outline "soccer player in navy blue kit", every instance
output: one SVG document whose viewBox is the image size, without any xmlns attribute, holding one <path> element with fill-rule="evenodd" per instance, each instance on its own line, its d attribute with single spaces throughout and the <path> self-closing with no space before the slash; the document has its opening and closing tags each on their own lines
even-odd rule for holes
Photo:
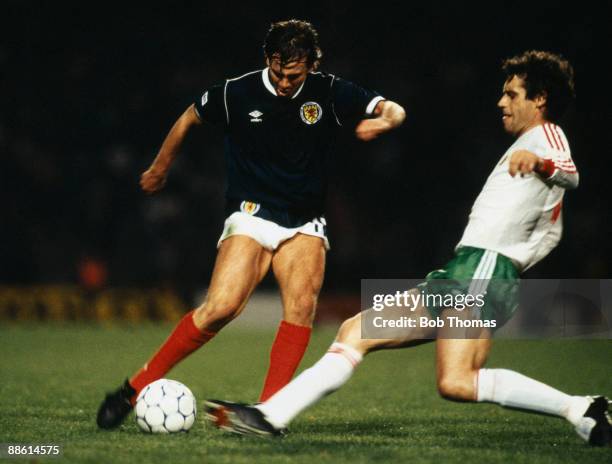
<svg viewBox="0 0 612 464">
<path fill-rule="evenodd" d="M 207 121 L 225 132 L 225 155 L 228 179 L 227 198 L 227 217 L 218 245 L 218 253 L 207 295 L 203 303 L 184 317 L 165 342 L 148 362 L 120 388 L 106 397 L 98 412 L 97 423 L 102 428 L 114 428 L 121 424 L 131 410 L 139 391 L 151 382 L 162 377 L 176 364 L 208 341 L 242 311 L 255 288 L 271 268 L 279 285 L 283 306 L 283 317 L 270 354 L 270 366 L 259 401 L 264 401 L 289 382 L 300 362 L 308 344 L 318 296 L 323 280 L 326 251 L 329 247 L 324 214 L 328 159 L 333 153 L 334 137 L 341 126 L 354 128 L 357 139 L 369 141 L 399 126 L 406 116 L 401 106 L 359 86 L 330 74 L 316 72 L 322 55 L 318 42 L 318 35 L 311 23 L 291 19 L 272 24 L 264 43 L 266 67 L 210 87 L 180 117 L 169 132 L 156 158 L 141 178 L 141 188 L 150 195 L 163 187 L 171 165 L 190 129 Z"/>
</svg>

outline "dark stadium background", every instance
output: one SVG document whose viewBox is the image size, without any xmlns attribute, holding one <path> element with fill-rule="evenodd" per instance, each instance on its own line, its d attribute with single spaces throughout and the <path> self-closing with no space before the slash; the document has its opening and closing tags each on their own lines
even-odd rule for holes
<svg viewBox="0 0 612 464">
<path fill-rule="evenodd" d="M 462 3 L 378 2 L 366 8 L 347 2 L 320 3 L 190 2 L 155 4 L 72 3 L 4 1 L 0 21 L 0 190 L 2 202 L 0 221 L 0 285 L 78 284 L 95 287 L 171 288 L 188 297 L 208 284 L 223 219 L 224 172 L 221 134 L 208 126 L 192 133 L 170 176 L 164 192 L 148 198 L 138 188 L 139 174 L 147 167 L 175 119 L 209 85 L 262 66 L 261 42 L 271 21 L 293 17 L 311 20 L 319 30 L 324 56 L 322 69 L 362 84 L 405 106 L 408 117 L 402 129 L 370 144 L 358 143 L 347 130 L 340 138 L 331 179 L 327 214 L 331 244 L 324 292 L 358 291 L 361 277 L 418 278 L 447 261 L 465 225 L 469 209 L 489 173 L 511 140 L 503 134 L 496 104 L 503 81 L 498 67 L 502 59 L 527 49 L 546 49 L 564 54 L 575 65 L 578 99 L 564 124 L 582 180 L 579 189 L 566 195 L 564 239 L 552 255 L 526 275 L 530 277 L 606 278 L 611 275 L 609 71 L 610 44 L 608 16 L 598 4 L 567 7 L 552 3 L 495 2 L 477 7 Z"/>
</svg>

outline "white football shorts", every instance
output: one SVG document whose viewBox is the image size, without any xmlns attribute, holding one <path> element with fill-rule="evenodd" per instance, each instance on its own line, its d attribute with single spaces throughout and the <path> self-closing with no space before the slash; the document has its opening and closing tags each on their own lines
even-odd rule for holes
<svg viewBox="0 0 612 464">
<path fill-rule="evenodd" d="M 221 245 L 222 241 L 234 235 L 244 235 L 253 238 L 265 248 L 271 251 L 275 250 L 285 241 L 300 233 L 322 238 L 326 250 L 330 249 L 329 243 L 326 233 L 326 221 L 324 217 L 316 218 L 311 221 L 296 228 L 287 228 L 279 225 L 274 222 L 260 218 L 244 212 L 238 211 L 231 214 L 225 221 L 223 231 L 217 243 L 217 248 Z"/>
</svg>

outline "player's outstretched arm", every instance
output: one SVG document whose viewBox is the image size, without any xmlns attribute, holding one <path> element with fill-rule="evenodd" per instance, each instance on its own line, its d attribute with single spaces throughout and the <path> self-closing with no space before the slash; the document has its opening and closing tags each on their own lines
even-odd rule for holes
<svg viewBox="0 0 612 464">
<path fill-rule="evenodd" d="M 362 120 L 357 126 L 355 130 L 356 137 L 363 141 L 370 141 L 387 132 L 401 125 L 405 118 L 405 111 L 401 105 L 389 100 L 384 100 L 378 103 L 373 113 L 374 118 Z"/>
<path fill-rule="evenodd" d="M 532 172 L 539 174 L 543 181 L 549 184 L 556 185 L 566 189 L 575 189 L 578 185 L 579 179 L 578 174 L 573 163 L 568 161 L 562 165 L 558 165 L 552 160 L 542 158 L 535 154 L 526 150 L 518 150 L 512 154 L 509 163 L 509 174 L 513 177 L 519 174 L 528 174 Z"/>
<path fill-rule="evenodd" d="M 194 109 L 194 105 L 191 105 L 179 118 L 173 126 L 166 137 L 156 157 L 149 168 L 141 175 L 140 185 L 144 192 L 148 194 L 152 194 L 162 189 L 165 184 L 168 171 L 179 150 L 182 143 L 187 133 L 192 126 L 201 124 L 200 120 L 197 116 Z"/>
</svg>

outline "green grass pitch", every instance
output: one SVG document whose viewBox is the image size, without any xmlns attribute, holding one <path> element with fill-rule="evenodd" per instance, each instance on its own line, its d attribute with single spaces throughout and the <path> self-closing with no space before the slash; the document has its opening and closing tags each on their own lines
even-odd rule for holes
<svg viewBox="0 0 612 464">
<path fill-rule="evenodd" d="M 289 435 L 277 441 L 225 435 L 207 426 L 201 413 L 190 433 L 165 436 L 140 434 L 132 417 L 117 431 L 99 431 L 95 424 L 96 409 L 105 391 L 113 388 L 142 363 L 168 333 L 171 326 L 146 324 L 136 326 L 56 325 L 5 325 L 0 326 L 0 443 L 54 443 L 63 445 L 63 456 L 55 462 L 121 463 L 125 462 L 196 463 L 352 463 L 420 462 L 555 463 L 566 462 L 595 463 L 612 462 L 612 449 L 593 449 L 585 445 L 564 420 L 503 409 L 494 405 L 469 405 L 442 401 L 435 392 L 433 345 L 374 354 L 365 360 L 347 386 L 304 413 L 292 424 Z M 514 369 L 574 394 L 612 393 L 612 344 L 611 340 L 587 341 L 551 340 L 545 341 L 497 341 L 488 365 Z M 206 397 L 255 401 L 266 369 L 268 352 L 274 332 L 230 328 L 167 375 L 186 384 L 194 391 L 200 407 Z M 317 330 L 301 368 L 307 367 L 320 357 L 333 338 L 334 329 Z"/>
</svg>

